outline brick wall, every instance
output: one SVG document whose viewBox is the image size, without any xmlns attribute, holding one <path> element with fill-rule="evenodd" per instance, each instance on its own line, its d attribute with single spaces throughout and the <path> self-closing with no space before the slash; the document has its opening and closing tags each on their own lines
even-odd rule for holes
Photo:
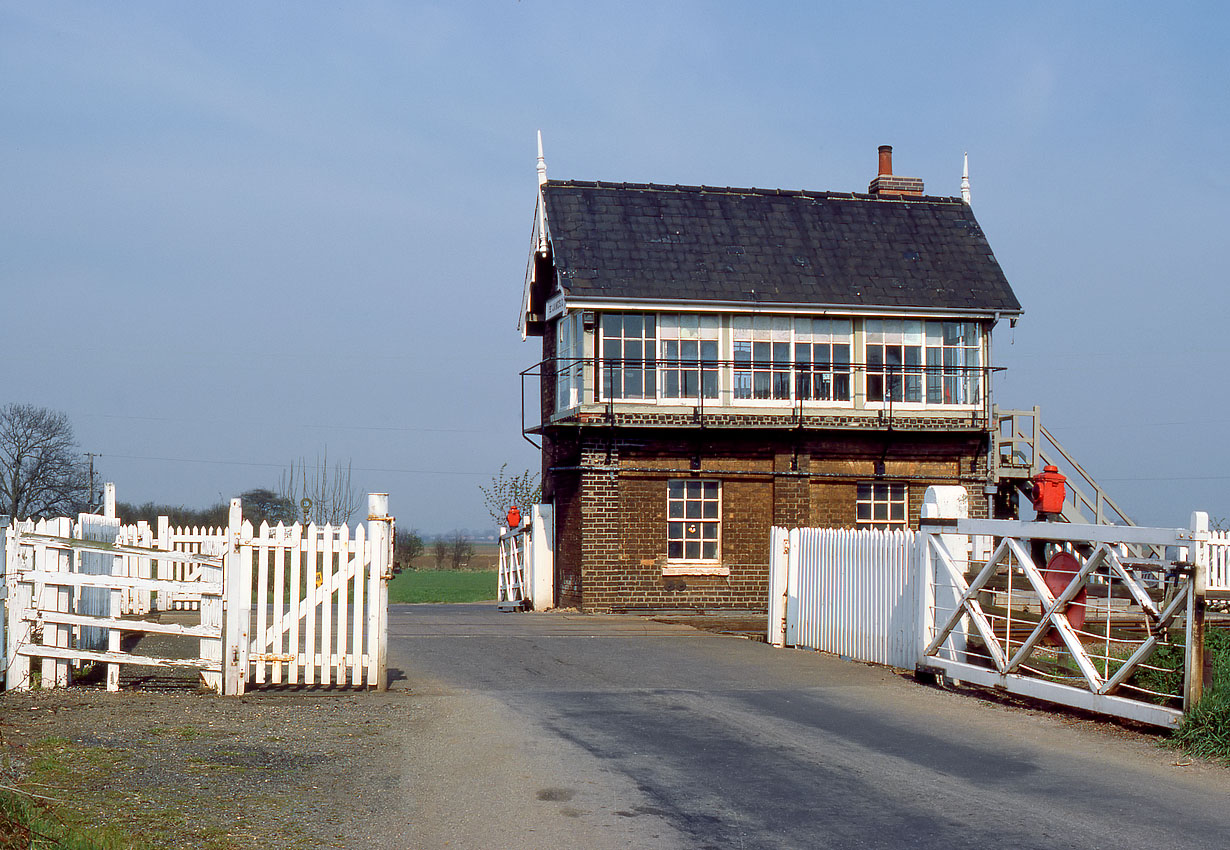
<svg viewBox="0 0 1230 850">
<path fill-rule="evenodd" d="M 986 434 L 964 432 L 882 433 L 820 432 L 806 435 L 743 430 L 664 429 L 588 427 L 551 429 L 544 440 L 544 485 L 556 508 L 558 604 L 593 611 L 634 608 L 765 608 L 767 598 L 769 530 L 772 525 L 839 527 L 854 526 L 857 482 L 879 480 L 907 483 L 910 525 L 916 527 L 924 491 L 931 484 L 963 484 L 970 494 L 971 516 L 986 516 L 987 500 L 981 491 L 986 473 Z M 727 575 L 664 575 L 667 562 L 666 481 L 676 478 L 714 479 L 721 482 L 721 564 Z"/>
<path fill-rule="evenodd" d="M 618 464 L 618 448 L 605 443 L 587 443 L 583 440 L 580 453 L 581 464 L 584 468 L 581 474 L 580 500 L 582 522 L 581 535 L 581 581 L 583 597 L 578 607 L 601 610 L 603 606 L 594 604 L 598 600 L 610 598 L 619 592 L 620 530 L 622 504 L 619 495 L 619 478 L 613 467 Z"/>
<path fill-rule="evenodd" d="M 540 384 L 541 422 L 548 423 L 555 410 L 557 390 L 555 368 L 556 323 L 553 321 L 545 323 L 542 338 L 542 358 L 543 362 L 540 369 Z"/>
</svg>

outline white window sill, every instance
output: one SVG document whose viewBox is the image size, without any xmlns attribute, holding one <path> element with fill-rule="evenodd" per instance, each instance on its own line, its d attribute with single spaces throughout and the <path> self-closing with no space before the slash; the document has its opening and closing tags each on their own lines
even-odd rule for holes
<svg viewBox="0 0 1230 850">
<path fill-rule="evenodd" d="M 730 576 L 729 567 L 714 563 L 671 563 L 662 567 L 662 576 Z"/>
</svg>

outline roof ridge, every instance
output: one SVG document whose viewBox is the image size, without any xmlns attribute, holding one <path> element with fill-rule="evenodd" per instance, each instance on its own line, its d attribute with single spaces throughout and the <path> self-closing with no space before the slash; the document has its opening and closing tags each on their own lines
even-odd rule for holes
<svg viewBox="0 0 1230 850">
<path fill-rule="evenodd" d="M 549 179 L 546 185 L 552 187 L 636 191 L 663 191 L 755 196 L 807 198 L 831 200 L 845 200 L 917 203 L 945 203 L 964 204 L 960 197 L 951 196 L 886 194 L 878 195 L 848 191 L 832 190 L 818 190 L 719 186 L 680 184 L 599 181 L 568 179 Z"/>
</svg>

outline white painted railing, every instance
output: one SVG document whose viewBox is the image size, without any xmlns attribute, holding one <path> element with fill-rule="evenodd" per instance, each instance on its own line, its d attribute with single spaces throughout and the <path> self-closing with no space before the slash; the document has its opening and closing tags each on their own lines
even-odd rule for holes
<svg viewBox="0 0 1230 850">
<path fill-rule="evenodd" d="M 77 522 L 63 518 L 16 523 L 1 531 L 0 564 L 5 602 L 5 638 L 0 659 L 6 689 L 68 686 L 73 670 L 85 663 L 105 664 L 107 689 L 118 689 L 121 664 L 198 668 L 215 687 L 220 682 L 222 624 L 223 558 L 213 555 L 158 552 L 134 548 L 116 540 L 116 523 L 111 524 L 110 539 L 102 539 L 103 518 L 84 514 Z M 165 623 L 120 617 L 119 598 L 124 591 L 137 589 L 163 594 L 173 592 L 205 601 L 200 624 Z M 173 659 L 133 655 L 120 649 L 123 632 L 143 632 L 182 636 L 200 641 L 200 656 Z M 151 579 L 127 576 L 121 564 L 127 559 L 153 556 L 194 564 L 192 580 Z M 217 611 L 216 622 L 206 623 L 205 611 Z"/>
<path fill-rule="evenodd" d="M 859 660 L 912 669 L 917 659 L 917 581 L 915 533 L 909 530 L 787 529 L 773 528 L 769 582 L 776 591 L 770 608 L 769 639 L 772 644 L 812 648 Z"/>
<path fill-rule="evenodd" d="M 0 601 L 4 606 L 0 636 L 0 664 L 8 688 L 31 686 L 30 659 L 41 659 L 41 683 L 46 686 L 68 685 L 71 667 L 89 660 L 108 664 L 108 688 L 118 688 L 120 664 L 199 668 L 207 685 L 228 694 L 242 694 L 249 683 L 367 686 L 382 689 L 387 685 L 387 582 L 391 577 L 393 530 L 385 494 L 370 494 L 367 526 L 262 526 L 256 530 L 242 518 L 240 500 L 233 500 L 227 529 L 170 530 L 163 517 L 156 538 L 146 523 L 124 526 L 85 514 L 76 524 L 67 519 L 17 523 L 0 529 Z M 120 635 L 123 631 L 164 633 L 200 639 L 200 658 L 147 658 L 120 652 Z M 199 611 L 199 625 L 179 625 L 145 618 L 155 610 Z M 95 539 L 106 524 L 111 539 L 82 540 L 93 526 Z"/>
<path fill-rule="evenodd" d="M 1222 593 L 1230 593 L 1230 531 L 1212 531 L 1208 542 L 1209 556 L 1209 590 Z"/>
</svg>

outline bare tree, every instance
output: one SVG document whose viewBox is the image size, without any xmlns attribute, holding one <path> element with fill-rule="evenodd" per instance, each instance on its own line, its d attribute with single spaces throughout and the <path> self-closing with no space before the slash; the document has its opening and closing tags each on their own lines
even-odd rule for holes
<svg viewBox="0 0 1230 850">
<path fill-rule="evenodd" d="M 514 506 L 523 509 L 523 514 L 528 514 L 529 506 L 540 502 L 542 491 L 537 474 L 527 470 L 520 474 L 510 476 L 506 473 L 507 463 L 501 466 L 497 475 L 493 477 L 490 486 L 479 485 L 479 489 L 483 493 L 485 505 L 494 521 L 499 525 L 504 525 L 509 507 Z"/>
<path fill-rule="evenodd" d="M 416 529 L 397 529 L 395 537 L 395 554 L 398 564 L 406 568 L 413 569 L 413 560 L 425 551 L 425 543 Z"/>
<path fill-rule="evenodd" d="M 39 516 L 70 515 L 86 507 L 89 500 L 88 469 L 81 454 L 67 415 L 61 412 L 31 405 L 9 403 L 0 408 L 0 511 L 18 519 Z"/>
<path fill-rule="evenodd" d="M 321 525 L 326 524 L 337 525 L 348 524 L 362 505 L 360 496 L 351 483 L 351 465 L 349 460 L 344 468 L 339 462 L 330 471 L 326 451 L 312 467 L 308 468 L 305 457 L 292 463 L 289 469 L 283 473 L 279 486 L 279 495 L 302 509 L 305 500 L 310 500 L 307 512 L 308 521 Z"/>
<path fill-rule="evenodd" d="M 435 564 L 437 570 L 443 570 L 449 559 L 449 546 L 447 541 L 443 538 L 437 538 L 434 542 L 432 548 L 432 553 Z"/>
<path fill-rule="evenodd" d="M 468 567 L 474 552 L 474 548 L 472 542 L 464 536 L 462 532 L 458 531 L 453 534 L 448 542 L 448 554 L 452 569 L 459 570 Z"/>
</svg>

